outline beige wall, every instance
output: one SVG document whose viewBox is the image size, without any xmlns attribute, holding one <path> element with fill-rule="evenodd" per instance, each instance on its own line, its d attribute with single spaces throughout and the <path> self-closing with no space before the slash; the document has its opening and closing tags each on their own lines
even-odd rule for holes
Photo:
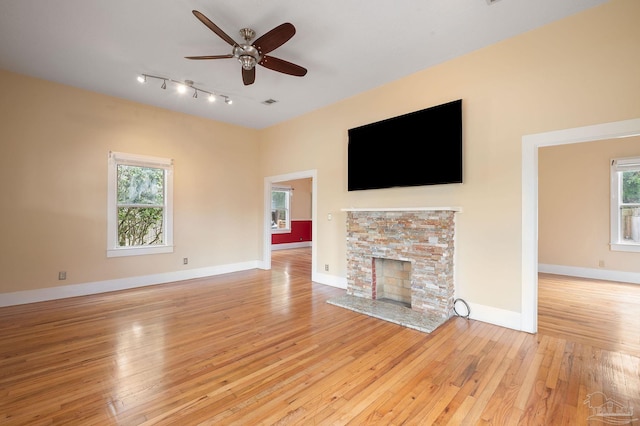
<svg viewBox="0 0 640 426">
<path fill-rule="evenodd" d="M 2 241 L 0 293 L 149 275 L 260 259 L 262 240 L 262 177 L 258 175 L 258 152 L 256 131 L 218 123 L 0 71 L 0 192 L 3 196 L 0 230 Z M 106 258 L 107 160 L 109 150 L 174 159 L 174 236 L 175 250 L 173 254 L 111 258 Z M 58 271 L 67 271 L 67 281 L 58 281 Z M 183 257 L 189 257 L 189 265 L 182 265 Z"/>
<path fill-rule="evenodd" d="M 635 19 L 640 15 L 640 2 L 633 0 L 614 0 L 609 3 L 443 64 L 261 132 L 261 164 L 264 177 L 316 168 L 318 195 L 317 265 L 330 264 L 336 275 L 346 277 L 346 254 L 345 215 L 340 209 L 351 207 L 459 206 L 463 209 L 457 219 L 457 295 L 473 303 L 516 312 L 521 312 L 522 267 L 521 182 L 522 168 L 521 147 L 523 135 L 640 117 L 640 57 L 638 51 L 640 29 Z M 465 184 L 365 191 L 348 193 L 346 189 L 346 162 L 347 130 L 352 127 L 450 101 L 463 98 L 464 156 Z M 333 221 L 327 221 L 327 213 L 333 213 Z"/>
<path fill-rule="evenodd" d="M 0 293 L 183 270 L 182 257 L 188 257 L 193 268 L 260 259 L 263 233 L 263 177 L 317 170 L 317 212 L 316 265 L 328 264 L 335 277 L 346 277 L 346 216 L 340 209 L 354 207 L 461 206 L 457 221 L 457 295 L 472 303 L 517 312 L 521 311 L 521 234 L 521 147 L 523 135 L 640 117 L 640 54 L 639 0 L 614 0 L 604 5 L 421 72 L 277 126 L 260 131 L 252 131 L 6 73 L 0 73 L 0 183 L 4 201 L 0 231 L 3 238 Z M 457 99 L 463 99 L 465 184 L 346 192 L 346 147 L 349 128 Z M 106 259 L 106 186 L 108 150 L 175 158 L 175 254 Z M 56 280 L 59 269 L 68 271 L 67 281 Z"/>
<path fill-rule="evenodd" d="M 308 178 L 306 179 L 300 179 L 278 182 L 274 185 L 281 185 L 293 188 L 293 194 L 291 200 L 291 220 L 312 220 L 312 180 Z"/>
<path fill-rule="evenodd" d="M 610 161 L 614 158 L 640 156 L 640 137 L 626 138 L 541 148 L 539 152 L 538 183 L 539 243 L 539 262 L 543 264 L 588 268 L 600 268 L 600 261 L 604 262 L 604 269 L 629 272 L 640 272 L 640 253 L 613 251 L 609 250 L 610 234 Z"/>
</svg>

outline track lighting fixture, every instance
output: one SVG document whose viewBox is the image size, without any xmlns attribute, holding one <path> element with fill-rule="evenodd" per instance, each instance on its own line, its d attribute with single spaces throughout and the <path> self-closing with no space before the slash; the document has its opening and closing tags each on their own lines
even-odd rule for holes
<svg viewBox="0 0 640 426">
<path fill-rule="evenodd" d="M 184 82 L 165 77 L 156 76 L 147 74 L 142 74 L 137 77 L 137 80 L 141 83 L 146 83 L 148 79 L 155 79 L 164 81 L 162 82 L 161 89 L 167 89 L 167 82 L 176 84 L 176 88 L 179 93 L 185 93 L 188 88 L 194 89 L 193 98 L 198 98 L 198 92 L 204 93 L 208 95 L 207 99 L 210 102 L 214 102 L 217 97 L 223 98 L 226 104 L 231 105 L 232 101 L 227 95 L 217 94 L 194 86 L 194 82 L 190 80 L 185 80 Z"/>
</svg>

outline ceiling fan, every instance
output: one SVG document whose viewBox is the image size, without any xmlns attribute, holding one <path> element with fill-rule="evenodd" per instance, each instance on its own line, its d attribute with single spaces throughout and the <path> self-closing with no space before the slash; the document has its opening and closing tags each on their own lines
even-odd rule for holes
<svg viewBox="0 0 640 426">
<path fill-rule="evenodd" d="M 195 60 L 221 59 L 236 58 L 242 65 L 242 77 L 244 85 L 252 85 L 255 80 L 255 66 L 260 65 L 272 70 L 294 76 L 302 77 L 308 73 L 306 69 L 300 66 L 267 54 L 279 47 L 289 40 L 296 32 L 295 27 L 290 23 L 284 23 L 272 29 L 251 43 L 255 35 L 255 31 L 249 28 L 240 29 L 240 34 L 245 42 L 237 43 L 203 14 L 196 10 L 192 10 L 193 14 L 204 24 L 227 43 L 233 47 L 232 53 L 224 55 L 190 56 L 184 58 Z"/>
</svg>

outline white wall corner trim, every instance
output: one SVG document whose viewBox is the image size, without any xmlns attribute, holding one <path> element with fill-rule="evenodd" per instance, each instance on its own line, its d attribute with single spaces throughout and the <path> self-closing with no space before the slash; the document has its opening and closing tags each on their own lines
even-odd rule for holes
<svg viewBox="0 0 640 426">
<path fill-rule="evenodd" d="M 259 261 L 248 261 L 239 263 L 223 265 L 187 270 L 143 276 L 85 283 L 31 290 L 0 294 L 0 307 L 18 305 L 73 297 L 89 295 L 167 283 L 191 279 L 201 278 L 246 270 L 259 268 Z"/>
</svg>

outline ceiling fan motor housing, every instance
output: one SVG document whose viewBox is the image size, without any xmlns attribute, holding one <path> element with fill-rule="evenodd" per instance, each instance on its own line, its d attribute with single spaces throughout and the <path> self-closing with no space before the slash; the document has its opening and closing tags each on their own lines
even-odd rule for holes
<svg viewBox="0 0 640 426">
<path fill-rule="evenodd" d="M 233 54 L 239 61 L 242 65 L 243 69 L 248 70 L 254 68 L 256 64 L 260 61 L 261 57 L 260 52 L 254 46 L 246 44 L 236 45 L 233 49 Z"/>
</svg>

